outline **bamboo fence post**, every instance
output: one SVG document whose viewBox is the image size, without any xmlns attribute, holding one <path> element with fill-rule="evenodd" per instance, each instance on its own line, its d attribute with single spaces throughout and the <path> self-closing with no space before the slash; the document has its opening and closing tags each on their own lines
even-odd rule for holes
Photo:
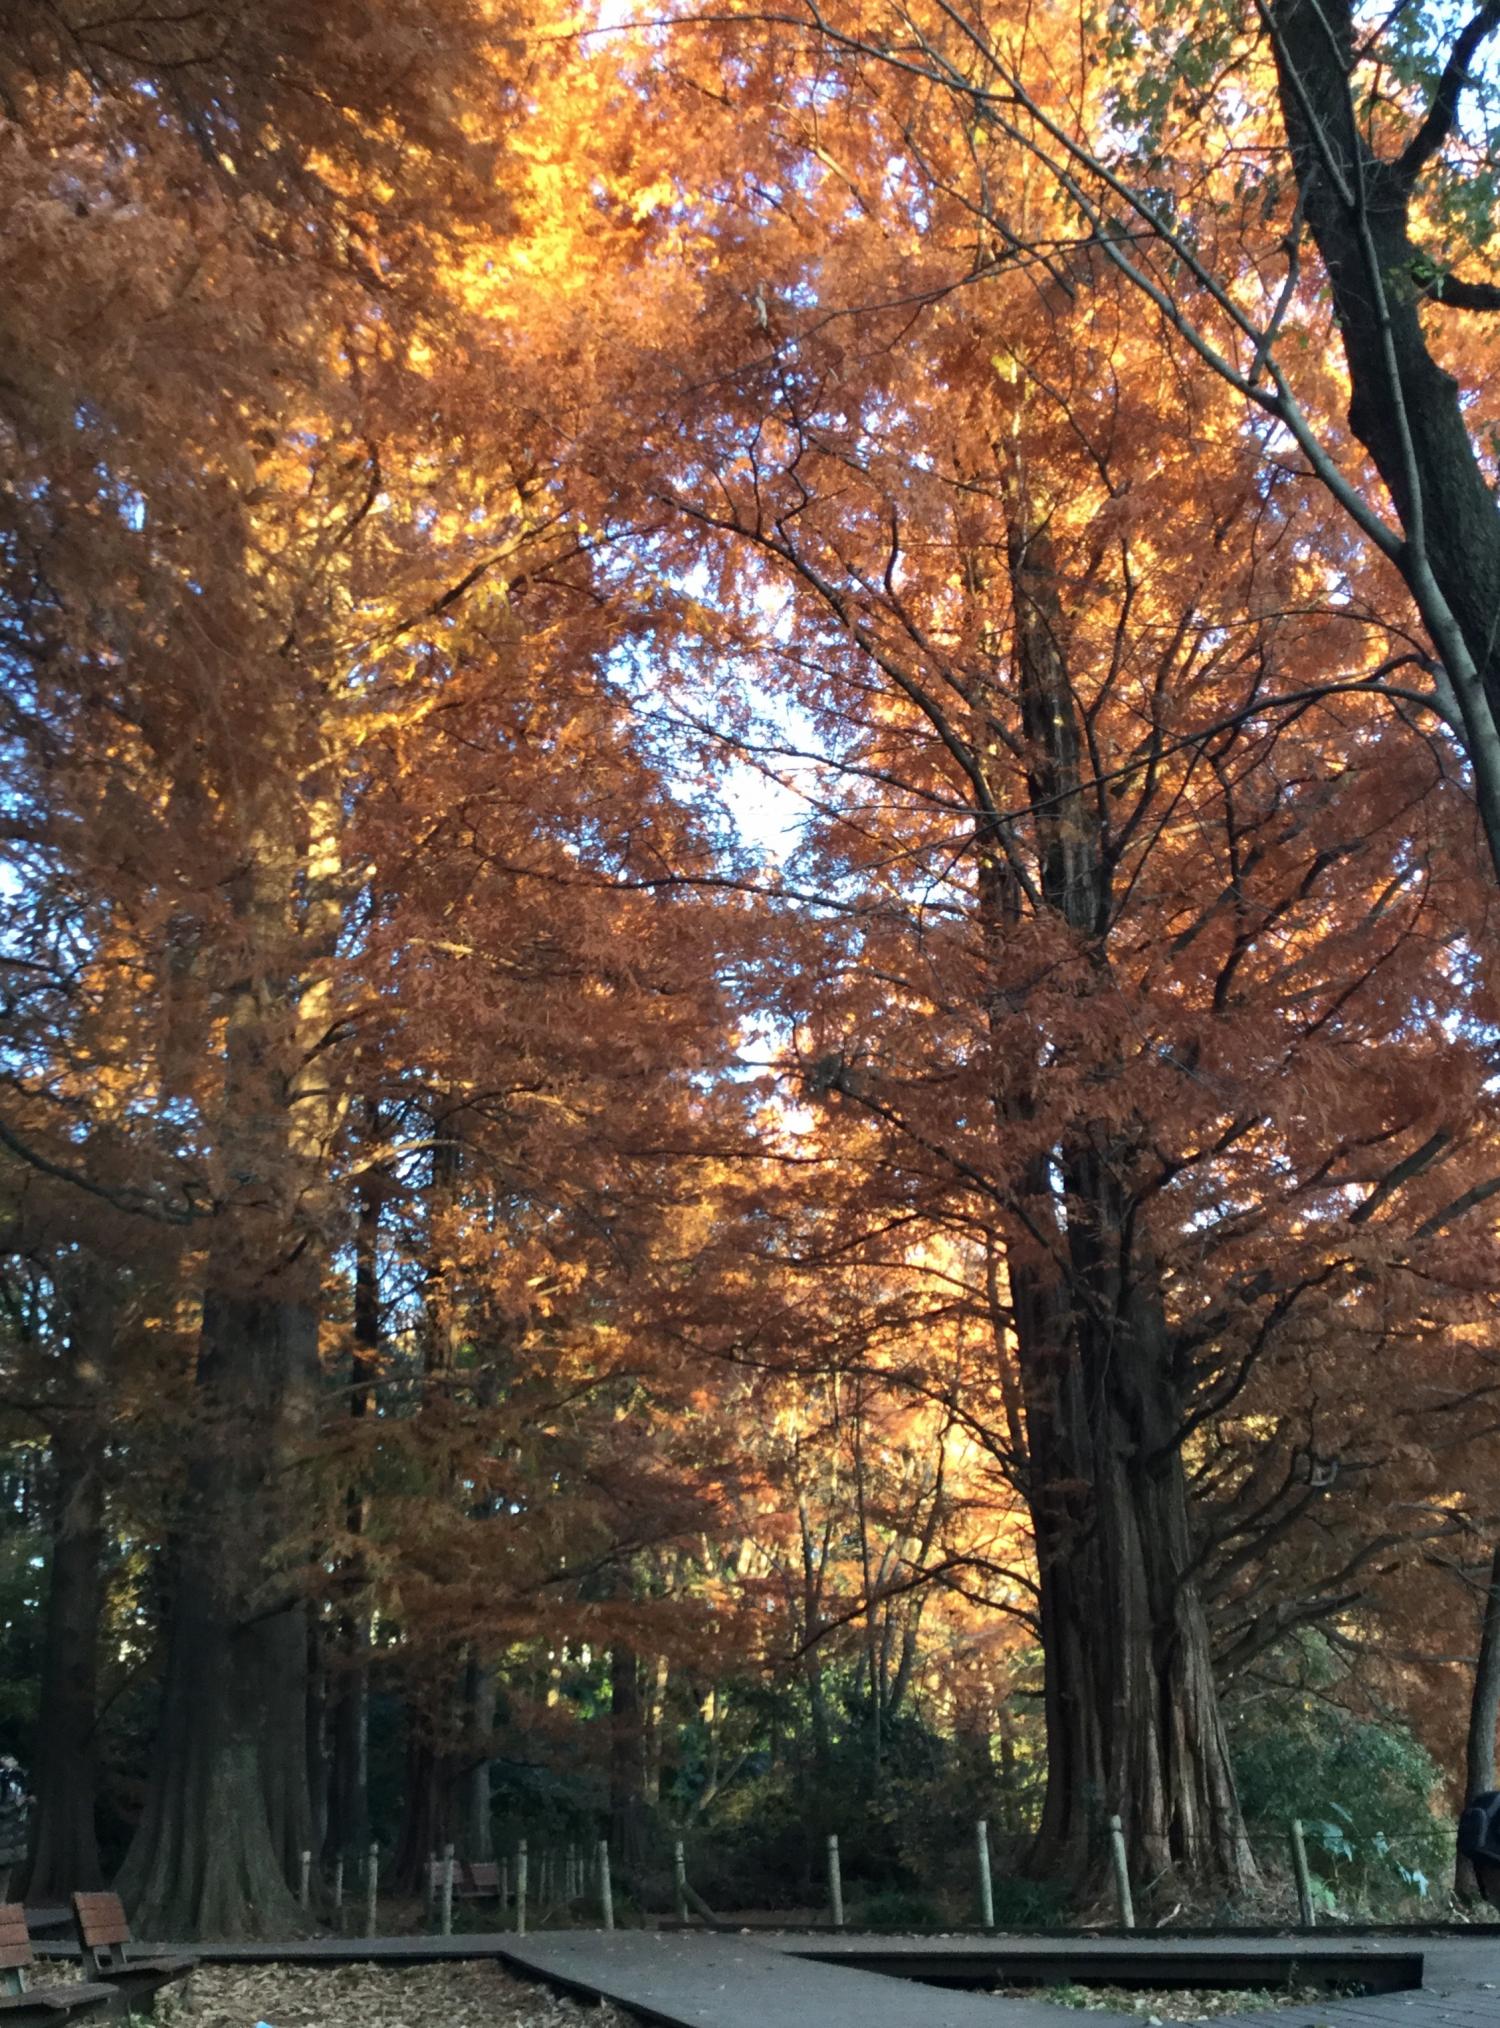
<svg viewBox="0 0 1500 2028">
<path fill-rule="evenodd" d="M 1313 1898 L 1310 1869 L 1307 1855 L 1302 1820 L 1293 1818 L 1290 1828 L 1290 1840 L 1301 1922 L 1303 1927 L 1310 1929 L 1316 1927 L 1316 1914 Z"/>
<path fill-rule="evenodd" d="M 299 1907 L 304 1911 L 309 1910 L 310 1900 L 311 1850 L 304 1849 L 300 1855 L 300 1871 L 298 1897 Z"/>
<path fill-rule="evenodd" d="M 377 1843 L 371 1842 L 366 1857 L 366 1895 L 365 1932 L 367 1937 L 374 1937 L 377 1933 L 377 1902 L 379 1849 Z"/>
<path fill-rule="evenodd" d="M 830 1914 L 834 1929 L 842 1929 L 844 1925 L 844 1915 L 839 1844 L 837 1833 L 829 1833 L 827 1839 L 827 1865 Z"/>
<path fill-rule="evenodd" d="M 982 1926 L 991 1931 L 995 1925 L 993 1891 L 987 1820 L 980 1819 L 976 1825 L 976 1844 L 980 1897 L 980 1909 Z"/>
<path fill-rule="evenodd" d="M 509 1901 L 509 1861 L 502 1857 L 498 1862 L 497 1877 L 498 1904 L 503 1922 Z"/>
<path fill-rule="evenodd" d="M 603 1926 L 606 1931 L 614 1930 L 614 1916 L 609 1848 L 607 1840 L 601 1839 L 598 1846 L 600 1885 L 600 1897 Z"/>
<path fill-rule="evenodd" d="M 452 1935 L 452 1925 L 454 1890 L 454 1845 L 449 1843 L 444 1846 L 442 1877 L 441 1920 L 441 1933 L 445 1936 Z"/>
<path fill-rule="evenodd" d="M 681 1923 L 687 1924 L 689 1914 L 686 1892 L 686 1875 L 684 1841 L 679 1838 L 674 1842 L 674 1885 L 677 1917 Z"/>
<path fill-rule="evenodd" d="M 341 1853 L 334 1864 L 332 1894 L 334 1921 L 340 1932 L 343 1927 L 343 1907 L 344 1861 Z"/>
<path fill-rule="evenodd" d="M 516 1867 L 516 1934 L 523 1937 L 526 1933 L 526 1912 L 528 1877 L 528 1842 L 523 1838 L 518 1843 Z"/>
<path fill-rule="evenodd" d="M 1117 1899 L 1122 1928 L 1134 1929 L 1135 1921 L 1129 1874 L 1127 1848 L 1121 1819 L 1117 1814 L 1108 1819 Z"/>
</svg>

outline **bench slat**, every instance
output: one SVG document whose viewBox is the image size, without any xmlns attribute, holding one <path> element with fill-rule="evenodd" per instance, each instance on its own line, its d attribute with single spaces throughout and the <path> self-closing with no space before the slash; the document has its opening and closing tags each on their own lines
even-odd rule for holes
<svg viewBox="0 0 1500 2028">
<path fill-rule="evenodd" d="M 74 1912 L 82 1943 L 89 1949 L 127 1943 L 132 1933 L 119 1895 L 107 1892 L 92 1893 L 76 1893 L 73 1897 Z"/>
</svg>

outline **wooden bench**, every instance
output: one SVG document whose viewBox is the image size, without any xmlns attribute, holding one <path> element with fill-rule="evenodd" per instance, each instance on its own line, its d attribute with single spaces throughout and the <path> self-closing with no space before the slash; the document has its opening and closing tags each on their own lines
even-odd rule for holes
<svg viewBox="0 0 1500 2028">
<path fill-rule="evenodd" d="M 498 1862 L 474 1862 L 454 1859 L 453 1894 L 455 1900 L 498 1899 L 501 1890 Z M 441 1902 L 446 1861 L 432 1858 L 429 1862 L 429 1890 L 430 1906 L 437 1907 Z"/>
<path fill-rule="evenodd" d="M 197 1960 L 183 1957 L 134 1958 L 129 1953 L 132 1938 L 122 1902 L 114 1892 L 76 1893 L 73 1897 L 74 1920 L 87 1968 L 133 2012 L 143 2002 L 147 2007 L 159 1988 L 191 1972 Z"/>
<path fill-rule="evenodd" d="M 119 1999 L 115 1989 L 107 1984 L 75 1982 L 32 1988 L 27 1981 L 34 1959 L 25 1909 L 21 1904 L 0 1904 L 0 2020 L 17 2028 L 31 2028 L 31 2024 L 65 2023 L 71 2015 L 118 2009 Z"/>
</svg>

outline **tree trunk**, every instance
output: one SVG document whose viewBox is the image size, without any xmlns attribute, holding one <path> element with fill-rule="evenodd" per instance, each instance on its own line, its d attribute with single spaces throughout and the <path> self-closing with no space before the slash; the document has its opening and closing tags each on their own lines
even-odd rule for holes
<svg viewBox="0 0 1500 2028">
<path fill-rule="evenodd" d="M 645 1717 L 645 1763 L 644 1794 L 647 1804 L 654 1807 L 660 1803 L 661 1786 L 665 1741 L 665 1718 L 670 1677 L 669 1657 L 660 1656 L 656 1659 Z"/>
<path fill-rule="evenodd" d="M 318 1614 L 311 1612 L 306 1623 L 307 1657 L 304 1760 L 309 1810 L 310 1842 L 307 1849 L 317 1855 L 323 1851 L 327 1842 L 330 1809 L 329 1694 L 328 1675 L 322 1628 Z"/>
<path fill-rule="evenodd" d="M 403 1793 L 403 1809 L 394 1862 L 394 1881 L 399 1892 L 416 1893 L 423 1885 L 423 1870 L 432 1854 L 440 1854 L 444 1845 L 454 1839 L 452 1804 L 452 1764 L 435 1745 L 420 1714 L 409 1710 Z"/>
<path fill-rule="evenodd" d="M 1025 1487 L 1037 1543 L 1047 1739 L 1047 1791 L 1032 1869 L 1085 1889 L 1104 1877 L 1109 1816 L 1121 1816 L 1134 1872 L 1143 1880 L 1179 1874 L 1194 1884 L 1234 1893 L 1256 1878 L 1229 1762 L 1196 1566 L 1181 1445 L 1186 1416 L 1153 1260 L 1130 1215 L 1131 1147 L 1117 1124 L 1072 1123 L 1066 1144 L 1034 1155 L 1010 1249 L 1011 1312 L 1026 1415 Z M 1083 744 L 1045 505 L 1033 498 L 1020 446 L 1000 448 L 1014 626 L 1014 661 L 1030 761 L 1041 899 L 1077 944 L 1082 990 L 1107 981 L 1111 894 L 1099 819 L 1081 782 Z M 985 857 L 978 895 L 998 1017 L 1004 1014 L 1008 886 L 1002 860 Z M 1033 1071 L 1011 1067 L 996 1089 L 1000 1133 L 1025 1132 L 1044 1109 Z"/>
<path fill-rule="evenodd" d="M 209 1250 L 183 1511 L 172 1543 L 172 1603 L 165 1687 L 146 1808 L 118 1883 L 142 1932 L 172 1939 L 286 1933 L 297 1913 L 288 1885 L 313 1838 L 307 1776 L 308 1631 L 296 1530 L 306 1527 L 309 1490 L 297 1473 L 317 1426 L 322 1265 L 331 1212 L 328 1160 L 342 1111 L 326 1048 L 335 1023 L 334 970 L 341 912 L 339 787 L 331 768 L 294 765 L 313 758 L 279 672 L 267 676 L 273 709 L 263 751 L 245 757 L 242 862 L 228 886 L 237 968 L 224 989 L 223 1079 L 215 1130 L 219 1204 Z"/>
<path fill-rule="evenodd" d="M 105 1483 L 106 1442 L 99 1400 L 111 1362 L 114 1321 L 102 1264 L 87 1261 L 69 1316 L 63 1366 L 67 1405 L 52 1435 L 53 1539 L 39 1690 L 41 1714 L 31 1774 L 35 1801 L 24 1892 L 31 1900 L 65 1903 L 74 1891 L 103 1885 L 95 1822 L 97 1684 L 100 1632 L 104 1605 Z"/>
<path fill-rule="evenodd" d="M 494 1859 L 493 1818 L 491 1803 L 492 1746 L 497 1699 L 495 1670 L 471 1656 L 465 1670 L 464 1698 L 468 1761 L 459 1802 L 458 1846 L 460 1854 L 471 1862 L 488 1862 Z"/>
<path fill-rule="evenodd" d="M 200 1411 L 189 1464 L 186 1512 L 173 1549 L 173 1599 L 165 1691 L 147 1807 L 119 1882 L 140 1931 L 174 1938 L 284 1933 L 297 1914 L 287 1883 L 311 1834 L 306 1779 L 307 1640 L 304 1607 L 275 1568 L 296 1446 L 310 1421 L 318 1325 L 310 1303 L 295 1298 L 213 1292 L 205 1299 L 198 1373 Z"/>
<path fill-rule="evenodd" d="M 367 1622 L 354 1615 L 344 1615 L 340 1623 L 340 1648 L 336 1660 L 337 1672 L 330 1684 L 330 1707 L 328 1715 L 329 1763 L 327 1830 L 323 1848 L 326 1862 L 362 1853 L 369 1843 L 370 1827 L 368 1800 L 368 1707 Z"/>
<path fill-rule="evenodd" d="M 1496 1788 L 1496 1751 L 1497 1729 L 1500 1725 L 1500 1545 L 1496 1545 L 1484 1605 L 1466 1741 L 1464 1800 L 1466 1805 L 1476 1796 Z M 1471 1903 L 1483 1897 L 1471 1862 L 1460 1855 L 1456 1866 L 1455 1889 L 1461 1899 Z"/>
<path fill-rule="evenodd" d="M 1426 202 L 1420 179 L 1438 148 L 1387 158 L 1374 153 L 1361 127 L 1351 87 L 1355 38 L 1354 0 L 1275 0 L 1270 15 L 1282 113 L 1305 217 L 1328 276 L 1349 374 L 1349 427 L 1368 451 L 1396 508 L 1404 541 L 1395 558 L 1449 679 L 1473 773 L 1475 799 L 1495 867 L 1500 871 L 1500 637 L 1494 619 L 1500 607 L 1500 524 L 1493 489 L 1477 452 L 1459 382 L 1432 356 L 1423 326 L 1423 292 L 1456 305 L 1442 314 L 1465 314 L 1458 286 L 1424 262 L 1411 238 L 1411 212 Z M 1469 18 L 1480 42 L 1495 28 L 1494 9 L 1486 6 Z M 1470 46 L 1470 65 L 1478 60 L 1478 42 Z M 1493 290 L 1481 308 L 1496 308 Z"/>
<path fill-rule="evenodd" d="M 1123 1821 L 1134 1874 L 1145 1881 L 1174 1876 L 1232 1891 L 1249 1885 L 1256 1874 L 1239 1810 L 1214 1679 L 1206 1620 L 1192 1575 L 1194 1559 L 1184 1468 L 1175 1435 L 1181 1423 L 1150 1317 L 1105 1332 L 1076 1317 L 1071 1348 L 1034 1334 L 1034 1302 L 1024 1295 L 1016 1310 L 1028 1395 L 1033 1471 L 1031 1510 L 1037 1541 L 1047 1740 L 1046 1792 L 1032 1870 L 1083 1885 L 1101 1878 L 1107 1858 L 1107 1819 L 1116 1813 Z"/>
<path fill-rule="evenodd" d="M 644 1767 L 640 1663 L 634 1649 L 618 1644 L 610 1652 L 611 1711 L 610 1774 L 611 1845 L 621 1865 L 628 1870 L 638 1867 L 645 1857 Z"/>
<path fill-rule="evenodd" d="M 1350 376 L 1349 425 L 1371 455 L 1408 532 L 1423 524 L 1434 575 L 1458 620 L 1494 704 L 1500 707 L 1500 646 L 1493 621 L 1500 604 L 1500 525 L 1493 493 L 1477 459 L 1457 381 L 1433 359 L 1423 330 L 1418 251 L 1409 234 L 1409 208 L 1417 185 L 1400 162 L 1375 157 L 1360 130 L 1350 89 L 1354 33 L 1352 0 L 1279 0 L 1273 11 L 1282 110 L 1306 216 L 1330 281 Z M 1357 203 L 1345 202 L 1323 158 L 1329 152 Z"/>
<path fill-rule="evenodd" d="M 329 1744 L 328 1817 L 324 1848 L 325 1862 L 362 1855 L 369 1843 L 368 1738 L 370 1611 L 364 1597 L 366 1574 L 360 1541 L 366 1526 L 366 1504 L 362 1487 L 352 1483 L 345 1496 L 345 1526 L 351 1543 L 341 1576 L 343 1599 L 336 1617 L 336 1644 L 329 1684 L 328 1740 Z M 357 1426 L 373 1411 L 381 1341 L 381 1318 L 378 1250 L 380 1201 L 374 1187 L 361 1190 L 356 1230 L 351 1377 L 348 1414 Z M 368 1126 L 371 1142 L 378 1141 L 381 1129 L 377 1109 L 370 1107 Z"/>
</svg>

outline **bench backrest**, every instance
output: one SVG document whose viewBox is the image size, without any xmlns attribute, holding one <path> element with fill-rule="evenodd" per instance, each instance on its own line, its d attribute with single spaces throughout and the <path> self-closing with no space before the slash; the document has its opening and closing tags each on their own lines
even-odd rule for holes
<svg viewBox="0 0 1500 2028">
<path fill-rule="evenodd" d="M 497 1862 L 472 1862 L 455 1857 L 453 1877 L 455 1895 L 459 1897 L 499 1893 L 499 1870 Z M 430 1859 L 428 1865 L 429 1895 L 434 1902 L 440 1897 L 443 1889 L 446 1861 L 441 1859 Z"/>
<path fill-rule="evenodd" d="M 121 1946 L 131 1941 L 130 1927 L 119 1895 L 108 1892 L 78 1893 L 73 1896 L 75 1921 L 81 1943 L 87 1952 L 108 1959 L 114 1955 L 114 1947 Z"/>
<path fill-rule="evenodd" d="M 18 1972 L 34 1963 L 25 1908 L 20 1904 L 0 1903 L 0 1972 Z"/>
</svg>

